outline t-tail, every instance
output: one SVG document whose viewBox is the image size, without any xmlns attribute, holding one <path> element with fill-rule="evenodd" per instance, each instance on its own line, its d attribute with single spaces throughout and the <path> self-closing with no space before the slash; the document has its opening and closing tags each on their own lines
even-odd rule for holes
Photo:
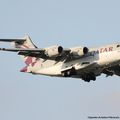
<svg viewBox="0 0 120 120">
<path fill-rule="evenodd" d="M 12 45 L 16 48 L 37 48 L 34 44 L 31 39 L 27 34 L 24 38 L 20 39 L 13 39 Z"/>
<path fill-rule="evenodd" d="M 24 38 L 14 39 L 0 39 L 0 42 L 10 42 L 12 46 L 16 49 L 33 49 L 37 48 L 34 44 L 31 39 L 27 34 Z M 25 66 L 21 71 L 22 72 L 29 72 L 27 68 L 28 68 L 29 65 L 33 63 L 36 58 L 28 56 L 26 53 L 26 55 L 22 55 L 22 54 L 23 53 L 18 51 L 18 55 L 21 56 L 21 57 L 25 63 L 26 64 L 26 68 Z M 7 52 L 7 49 L 6 50 Z M 9 52 L 9 49 L 8 50 Z"/>
</svg>

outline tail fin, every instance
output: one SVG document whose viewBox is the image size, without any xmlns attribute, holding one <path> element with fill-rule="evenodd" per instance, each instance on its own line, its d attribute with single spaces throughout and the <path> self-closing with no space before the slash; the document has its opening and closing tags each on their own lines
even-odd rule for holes
<svg viewBox="0 0 120 120">
<path fill-rule="evenodd" d="M 27 49 L 32 48 L 37 48 L 34 44 L 31 39 L 27 34 L 25 37 L 18 41 L 15 41 L 11 42 L 12 46 L 16 48 L 26 48 L 24 49 L 29 48 Z M 18 54 L 23 60 L 27 66 L 25 68 L 34 62 L 36 58 L 25 55 L 19 55 L 19 52 Z M 24 70 L 23 69 L 23 71 L 24 71 Z"/>
<path fill-rule="evenodd" d="M 27 34 L 24 38 L 16 39 L 0 39 L 0 42 L 10 42 L 14 48 L 23 48 L 27 49 L 32 48 L 37 48 L 34 44 L 31 39 Z M 25 67 L 20 71 L 23 72 L 30 72 L 28 68 L 29 65 L 33 65 L 32 66 L 34 65 L 37 58 L 33 57 L 31 57 L 30 58 L 29 53 L 25 55 L 21 55 L 19 54 L 20 52 L 17 54 L 20 56 L 21 56 L 26 65 L 26 67 Z"/>
</svg>

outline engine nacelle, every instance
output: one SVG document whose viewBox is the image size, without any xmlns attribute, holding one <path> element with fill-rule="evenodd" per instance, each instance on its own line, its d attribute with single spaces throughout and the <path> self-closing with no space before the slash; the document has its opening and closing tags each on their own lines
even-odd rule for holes
<svg viewBox="0 0 120 120">
<path fill-rule="evenodd" d="M 63 50 L 63 47 L 61 46 L 52 46 L 48 48 L 45 48 L 45 55 L 49 57 L 56 57 L 62 54 Z"/>
<path fill-rule="evenodd" d="M 88 54 L 89 50 L 87 47 L 80 47 L 78 48 L 73 48 L 71 51 L 71 52 L 73 56 L 78 57 Z"/>
</svg>

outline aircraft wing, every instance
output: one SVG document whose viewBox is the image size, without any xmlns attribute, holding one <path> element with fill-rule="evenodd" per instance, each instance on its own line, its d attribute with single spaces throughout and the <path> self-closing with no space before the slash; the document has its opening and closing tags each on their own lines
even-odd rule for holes
<svg viewBox="0 0 120 120">
<path fill-rule="evenodd" d="M 91 63 L 89 63 L 85 65 L 82 66 L 78 64 L 79 65 L 76 64 L 75 66 L 71 66 L 64 69 L 63 68 L 61 72 L 65 72 L 70 70 L 74 67 L 76 71 L 78 71 L 80 73 L 84 74 L 91 73 L 92 70 L 93 72 L 94 68 L 95 70 L 97 66 L 98 68 L 98 64 L 95 62 Z"/>
<path fill-rule="evenodd" d="M 0 48 L 0 51 L 7 51 L 14 52 L 18 52 L 18 55 L 22 55 L 26 57 L 26 56 L 35 57 L 46 59 L 52 60 L 61 61 L 65 60 L 66 62 L 69 61 L 80 58 L 86 55 L 88 55 L 89 51 L 90 50 L 86 47 L 81 47 L 69 48 L 71 49 L 67 48 L 63 48 L 62 46 L 57 46 L 59 45 L 52 46 L 45 48 L 37 48 L 32 41 L 29 36 L 25 36 L 24 38 L 20 39 L 0 39 L 0 42 L 11 42 L 14 47 L 13 49 L 11 48 Z"/>
<path fill-rule="evenodd" d="M 35 57 L 43 58 L 44 59 L 55 60 L 57 60 L 55 61 L 60 60 L 64 58 L 68 56 L 67 55 L 71 52 L 70 51 L 69 49 L 64 49 L 63 54 L 61 54 L 57 56 L 51 56 L 51 57 L 46 55 L 46 50 L 43 48 L 44 49 L 40 48 L 0 48 L 0 51 L 7 51 L 14 52 L 18 52 L 18 55 L 22 55 L 26 56 Z"/>
</svg>

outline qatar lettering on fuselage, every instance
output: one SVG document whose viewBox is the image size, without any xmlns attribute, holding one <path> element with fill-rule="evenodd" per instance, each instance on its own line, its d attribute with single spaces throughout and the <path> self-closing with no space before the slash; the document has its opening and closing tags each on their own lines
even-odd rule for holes
<svg viewBox="0 0 120 120">
<path fill-rule="evenodd" d="M 113 51 L 113 47 L 104 47 L 106 48 L 101 48 L 95 51 L 90 52 L 90 55 L 93 56 L 96 54 L 105 53 L 105 52 L 109 52 Z"/>
</svg>

